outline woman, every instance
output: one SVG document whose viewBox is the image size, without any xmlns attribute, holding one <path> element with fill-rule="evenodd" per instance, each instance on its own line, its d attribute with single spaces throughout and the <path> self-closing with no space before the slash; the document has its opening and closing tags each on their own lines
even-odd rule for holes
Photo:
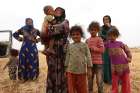
<svg viewBox="0 0 140 93">
<path fill-rule="evenodd" d="M 65 51 L 64 47 L 66 47 L 68 39 L 67 41 L 67 39 L 69 31 L 69 24 L 68 20 L 65 19 L 65 10 L 63 8 L 59 7 L 57 7 L 54 12 L 54 17 L 55 17 L 52 23 L 54 24 L 50 26 L 48 37 L 51 39 L 54 39 L 54 43 L 53 48 L 55 52 L 55 54 L 51 54 L 51 53 L 46 55 L 48 68 L 47 85 L 46 89 L 46 93 L 67 93 L 66 84 L 66 79 L 64 75 L 64 69 L 65 71 L 64 67 Z"/>
<path fill-rule="evenodd" d="M 35 29 L 33 25 L 33 20 L 30 18 L 26 18 L 25 22 L 25 26 L 24 26 L 18 30 L 13 34 L 14 38 L 18 40 L 19 41 L 23 42 L 20 50 L 19 57 L 18 72 L 18 76 L 19 80 L 23 80 L 24 81 L 29 80 L 33 80 L 37 79 L 37 78 L 39 74 L 39 67 L 38 52 L 36 45 L 36 43 L 40 41 L 40 40 L 41 39 L 36 37 L 41 35 L 40 34 L 39 30 Z"/>
<path fill-rule="evenodd" d="M 104 82 L 110 84 L 111 84 L 112 81 L 111 76 L 111 65 L 108 53 L 108 51 L 106 48 L 105 51 L 103 55 L 104 65 Z M 108 32 L 111 31 L 112 26 L 111 23 L 111 17 L 109 15 L 105 15 L 103 18 L 103 23 L 105 24 L 101 27 L 101 31 L 99 32 L 99 36 L 101 36 L 104 42 L 106 42 L 108 38 L 107 35 Z"/>
</svg>

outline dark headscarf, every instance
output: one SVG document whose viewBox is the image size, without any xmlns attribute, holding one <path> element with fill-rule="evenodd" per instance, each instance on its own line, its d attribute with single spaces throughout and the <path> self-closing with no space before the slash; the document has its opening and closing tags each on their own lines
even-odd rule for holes
<svg viewBox="0 0 140 93">
<path fill-rule="evenodd" d="M 109 20 L 110 25 L 111 23 L 111 17 L 109 15 L 105 15 L 103 18 L 103 22 L 104 20 L 104 19 L 106 16 Z M 103 25 L 103 27 L 105 30 L 109 30 L 110 28 L 110 27 Z"/>
<path fill-rule="evenodd" d="M 34 28 L 33 24 L 33 20 L 30 18 L 26 18 L 25 21 L 25 26 L 22 28 L 27 31 L 32 31 L 33 27 Z M 30 20 L 32 21 L 32 24 L 29 24 L 27 23 L 29 19 Z"/>
<path fill-rule="evenodd" d="M 109 15 L 105 15 L 103 18 L 103 22 L 104 20 L 104 18 L 107 17 L 108 18 L 110 23 L 111 23 L 111 17 Z"/>
<path fill-rule="evenodd" d="M 61 11 L 61 16 L 55 16 L 56 23 L 64 21 L 66 16 L 65 14 L 65 10 L 63 8 L 59 7 L 58 7 L 54 10 L 56 11 L 58 9 L 62 10 Z"/>
</svg>

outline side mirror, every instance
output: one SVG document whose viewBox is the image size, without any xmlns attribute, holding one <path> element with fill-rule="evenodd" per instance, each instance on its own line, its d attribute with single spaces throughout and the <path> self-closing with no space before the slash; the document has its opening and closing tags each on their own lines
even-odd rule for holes
<svg viewBox="0 0 140 93">
<path fill-rule="evenodd" d="M 12 31 L 10 30 L 2 30 L 4 31 L 0 31 L 0 58 L 7 57 L 9 54 L 9 52 L 12 46 Z"/>
</svg>

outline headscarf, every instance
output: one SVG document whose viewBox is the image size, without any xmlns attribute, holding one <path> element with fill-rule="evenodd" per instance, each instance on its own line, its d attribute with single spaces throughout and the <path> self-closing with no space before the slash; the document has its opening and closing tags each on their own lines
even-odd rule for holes
<svg viewBox="0 0 140 93">
<path fill-rule="evenodd" d="M 34 26 L 33 25 L 33 20 L 30 18 L 26 18 L 25 21 L 25 26 L 23 28 L 24 30 L 29 31 L 29 32 L 33 30 Z M 32 22 L 32 24 L 28 24 L 28 20 L 31 20 Z"/>
<path fill-rule="evenodd" d="M 57 22 L 55 23 L 62 22 L 65 20 L 66 15 L 65 14 L 65 10 L 63 8 L 59 7 L 58 7 L 54 10 L 56 11 L 58 9 L 62 10 L 61 11 L 61 16 L 54 16 L 56 21 Z"/>
</svg>

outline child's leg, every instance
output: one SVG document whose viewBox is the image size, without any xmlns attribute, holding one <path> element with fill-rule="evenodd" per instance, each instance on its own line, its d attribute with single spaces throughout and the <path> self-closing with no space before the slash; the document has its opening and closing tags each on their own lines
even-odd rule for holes
<svg viewBox="0 0 140 93">
<path fill-rule="evenodd" d="M 130 78 L 129 73 L 126 73 L 121 76 L 122 84 L 122 93 L 131 93 L 130 80 Z"/>
<path fill-rule="evenodd" d="M 9 76 L 11 80 L 16 80 L 16 74 L 17 68 L 15 67 L 10 67 L 9 70 Z"/>
<path fill-rule="evenodd" d="M 94 73 L 95 75 L 94 71 L 94 67 L 92 67 L 92 75 L 90 76 L 88 76 L 88 89 L 89 93 L 93 93 L 93 85 Z"/>
<path fill-rule="evenodd" d="M 85 74 L 78 74 L 76 77 L 76 91 L 77 89 L 76 93 L 88 93 L 88 88 L 87 81 L 88 83 L 87 79 L 87 75 Z"/>
<path fill-rule="evenodd" d="M 75 75 L 70 73 L 67 73 L 67 77 L 68 87 L 68 93 L 75 93 L 76 84 Z"/>
<path fill-rule="evenodd" d="M 112 74 L 112 93 L 118 93 L 118 84 L 119 76 L 117 74 L 113 73 Z"/>
<path fill-rule="evenodd" d="M 96 65 L 96 70 L 95 68 L 96 72 L 95 71 L 96 74 L 96 80 L 98 88 L 98 93 L 103 93 L 103 65 Z"/>
</svg>

